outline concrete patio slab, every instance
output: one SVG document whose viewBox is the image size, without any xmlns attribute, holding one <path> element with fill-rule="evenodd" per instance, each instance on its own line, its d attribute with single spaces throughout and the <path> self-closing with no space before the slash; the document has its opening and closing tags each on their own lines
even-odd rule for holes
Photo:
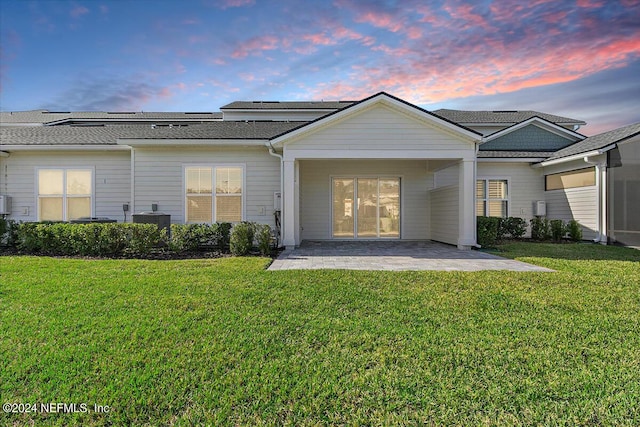
<svg viewBox="0 0 640 427">
<path fill-rule="evenodd" d="M 304 241 L 298 249 L 283 251 L 267 270 L 329 269 L 408 271 L 432 270 L 443 271 L 466 271 L 503 270 L 525 272 L 552 272 L 553 270 L 479 251 L 462 251 L 450 245 L 427 241 Z"/>
</svg>

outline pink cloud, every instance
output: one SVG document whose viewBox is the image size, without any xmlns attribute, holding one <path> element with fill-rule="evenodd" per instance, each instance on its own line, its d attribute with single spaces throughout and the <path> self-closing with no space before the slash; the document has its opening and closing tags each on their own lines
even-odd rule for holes
<svg viewBox="0 0 640 427">
<path fill-rule="evenodd" d="M 83 6 L 76 6 L 70 11 L 70 15 L 74 18 L 78 18 L 84 15 L 89 13 L 89 9 Z"/>
<path fill-rule="evenodd" d="M 581 8 L 598 8 L 603 6 L 603 2 L 599 0 L 576 0 L 576 5 Z"/>
<path fill-rule="evenodd" d="M 384 90 L 415 103 L 423 104 L 470 96 L 512 92 L 522 89 L 572 81 L 604 70 L 622 67 L 640 56 L 640 33 L 621 40 L 605 40 L 595 45 L 580 39 L 569 41 L 554 50 L 539 49 L 532 45 L 526 54 L 522 46 L 508 47 L 496 42 L 490 47 L 495 54 L 486 58 L 486 46 L 442 46 L 449 55 L 439 57 L 437 61 L 429 61 L 418 49 L 392 48 L 382 45 L 373 49 L 388 54 L 388 59 L 373 67 L 354 67 L 351 75 L 339 82 L 330 82 L 317 85 L 310 93 L 310 98 L 331 99 L 359 98 Z M 511 54 L 511 49 L 522 54 Z"/>
<path fill-rule="evenodd" d="M 277 49 L 279 40 L 275 36 L 269 35 L 264 35 L 266 36 L 253 37 L 237 45 L 231 55 L 231 57 L 237 59 L 246 57 L 250 55 L 260 55 L 264 51 Z"/>
</svg>

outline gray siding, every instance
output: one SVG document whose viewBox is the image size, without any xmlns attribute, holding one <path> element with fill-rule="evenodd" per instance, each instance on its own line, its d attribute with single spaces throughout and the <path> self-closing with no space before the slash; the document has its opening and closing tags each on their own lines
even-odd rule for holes
<svg viewBox="0 0 640 427">
<path fill-rule="evenodd" d="M 436 189 L 430 191 L 430 214 L 432 231 L 431 235 L 431 239 L 437 241 L 456 245 L 458 241 L 459 207 L 458 200 L 458 185 L 453 185 Z"/>
<path fill-rule="evenodd" d="M 216 148 L 155 148 L 136 148 L 135 153 L 135 212 L 151 210 L 151 203 L 158 203 L 158 210 L 171 215 L 172 223 L 184 223 L 185 201 L 184 176 L 184 167 L 191 165 L 242 165 L 245 169 L 245 220 L 268 224 L 274 226 L 274 209 L 273 194 L 280 190 L 280 160 L 270 155 L 264 147 Z"/>
<path fill-rule="evenodd" d="M 547 204 L 547 218 L 552 219 L 560 219 L 567 221 L 574 219 L 578 221 L 582 227 L 583 231 L 583 239 L 588 240 L 594 239 L 598 236 L 596 231 L 597 227 L 598 198 L 597 187 L 591 186 L 589 187 L 575 188 L 564 190 L 555 190 L 546 192 L 545 197 Z"/>
<path fill-rule="evenodd" d="M 22 221 L 37 221 L 37 202 L 36 169 L 44 167 L 75 168 L 94 168 L 94 198 L 93 215 L 97 216 L 123 220 L 122 204 L 130 202 L 130 153 L 125 151 L 113 152 L 101 151 L 84 152 L 76 151 L 58 152 L 45 151 L 39 152 L 12 152 L 9 158 L 0 158 L 0 166 L 2 170 L 0 182 L 0 193 L 12 196 L 12 213 L 9 218 Z"/>
<path fill-rule="evenodd" d="M 544 183 L 544 177 L 541 169 L 534 169 L 528 163 L 480 162 L 477 165 L 477 179 L 484 179 L 494 178 L 501 179 L 508 179 L 509 183 L 508 195 L 509 197 L 508 210 L 509 216 L 519 217 L 525 219 L 529 224 L 529 220 L 533 218 L 533 205 L 535 201 L 541 200 L 545 200 Z"/>
</svg>

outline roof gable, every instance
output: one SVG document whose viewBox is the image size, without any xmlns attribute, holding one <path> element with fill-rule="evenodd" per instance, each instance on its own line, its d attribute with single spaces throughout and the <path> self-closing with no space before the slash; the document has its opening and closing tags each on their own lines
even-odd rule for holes
<svg viewBox="0 0 640 427">
<path fill-rule="evenodd" d="M 556 160 L 572 156 L 597 150 L 604 152 L 611 148 L 616 144 L 624 141 L 636 136 L 640 135 L 640 122 L 592 136 L 558 151 L 546 161 Z"/>
<path fill-rule="evenodd" d="M 351 116 L 354 116 L 375 106 L 380 105 L 385 106 L 428 123 L 433 126 L 437 127 L 446 132 L 454 134 L 458 137 L 466 140 L 470 142 L 476 142 L 480 140 L 483 135 L 473 130 L 457 124 L 450 121 L 412 104 L 384 92 L 381 92 L 310 122 L 272 138 L 273 145 L 282 145 L 287 143 L 297 137 L 331 125 Z"/>
<path fill-rule="evenodd" d="M 568 146 L 580 140 L 585 139 L 583 135 L 577 133 L 537 117 L 534 117 L 521 123 L 512 126 L 485 137 L 485 142 L 480 147 L 480 151 L 531 151 L 552 152 Z"/>
</svg>

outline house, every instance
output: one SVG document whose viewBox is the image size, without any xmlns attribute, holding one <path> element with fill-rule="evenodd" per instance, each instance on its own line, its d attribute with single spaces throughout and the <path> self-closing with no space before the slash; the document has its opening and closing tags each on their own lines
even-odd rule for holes
<svg viewBox="0 0 640 427">
<path fill-rule="evenodd" d="M 303 239 L 432 239 L 467 249 L 476 245 L 475 215 L 518 216 L 528 220 L 542 214 L 545 201 L 547 217 L 580 220 L 586 238 L 604 242 L 613 238 L 632 245 L 640 232 L 636 211 L 638 182 L 638 124 L 590 138 L 579 134 L 580 120 L 531 111 L 428 111 L 383 92 L 358 101 L 306 102 L 234 102 L 222 107 L 220 113 L 66 112 L 33 111 L 0 114 L 0 194 L 12 204 L 0 204 L 0 212 L 17 221 L 68 220 L 80 217 L 107 217 L 130 222 L 132 212 L 149 211 L 153 206 L 170 216 L 173 223 L 253 221 L 281 227 L 281 242 L 286 246 L 297 246 Z"/>
</svg>

